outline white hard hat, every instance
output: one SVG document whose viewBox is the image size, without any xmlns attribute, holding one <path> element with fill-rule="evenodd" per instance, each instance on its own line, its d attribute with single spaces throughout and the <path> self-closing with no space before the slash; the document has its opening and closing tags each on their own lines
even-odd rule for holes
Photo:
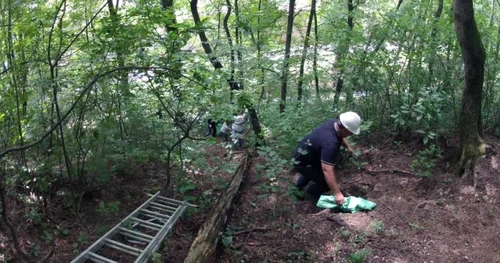
<svg viewBox="0 0 500 263">
<path fill-rule="evenodd" d="M 360 132 L 361 117 L 356 113 L 354 112 L 346 112 L 341 114 L 340 114 L 339 118 L 341 123 L 345 128 L 357 136 Z"/>
</svg>

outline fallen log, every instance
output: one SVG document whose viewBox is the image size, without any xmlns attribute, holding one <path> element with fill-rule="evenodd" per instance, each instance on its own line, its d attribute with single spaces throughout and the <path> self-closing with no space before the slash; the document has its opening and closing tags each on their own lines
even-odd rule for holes
<svg viewBox="0 0 500 263">
<path fill-rule="evenodd" d="M 221 195 L 212 209 L 212 213 L 208 216 L 206 221 L 200 229 L 197 236 L 193 242 L 184 263 L 204 262 L 215 262 L 216 252 L 220 242 L 219 241 L 221 237 L 234 200 L 238 193 L 245 174 L 247 170 L 249 159 L 248 154 L 245 154 L 241 163 L 235 173 L 231 182 L 222 195 Z"/>
</svg>

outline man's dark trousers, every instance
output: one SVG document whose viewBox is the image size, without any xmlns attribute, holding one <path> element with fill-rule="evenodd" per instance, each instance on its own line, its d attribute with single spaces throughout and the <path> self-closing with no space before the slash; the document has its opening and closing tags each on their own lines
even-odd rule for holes
<svg viewBox="0 0 500 263">
<path fill-rule="evenodd" d="M 296 187 L 300 190 L 304 190 L 311 180 L 314 184 L 309 185 L 305 190 L 309 194 L 315 197 L 318 197 L 325 192 L 329 191 L 330 189 L 324 177 L 324 174 L 321 167 L 309 166 L 295 166 L 296 171 L 300 172 L 300 175 L 296 183 Z"/>
</svg>

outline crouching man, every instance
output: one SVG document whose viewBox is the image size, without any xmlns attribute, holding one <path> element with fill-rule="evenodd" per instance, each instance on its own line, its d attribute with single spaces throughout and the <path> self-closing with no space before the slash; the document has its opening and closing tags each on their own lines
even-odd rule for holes
<svg viewBox="0 0 500 263">
<path fill-rule="evenodd" d="M 328 119 L 315 129 L 300 142 L 293 154 L 295 170 L 301 173 L 295 185 L 300 190 L 304 190 L 312 196 L 317 198 L 322 194 L 334 194 L 336 203 L 340 205 L 346 201 L 336 180 L 335 166 L 341 145 L 343 145 L 352 153 L 354 152 L 353 148 L 347 143 L 346 137 L 354 134 L 358 135 L 360 131 L 361 119 L 357 113 L 351 112 L 340 113 L 339 118 Z M 308 186 L 311 181 L 315 183 Z"/>
</svg>

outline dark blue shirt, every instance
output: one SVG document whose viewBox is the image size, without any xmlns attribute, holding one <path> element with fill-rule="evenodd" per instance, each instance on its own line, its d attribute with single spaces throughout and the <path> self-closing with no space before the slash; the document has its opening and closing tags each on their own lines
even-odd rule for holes
<svg viewBox="0 0 500 263">
<path fill-rule="evenodd" d="M 294 166 L 310 166 L 321 167 L 321 163 L 332 165 L 335 165 L 340 146 L 342 145 L 342 138 L 338 135 L 334 125 L 339 119 L 328 119 L 323 124 L 316 128 L 300 142 L 293 154 L 294 162 Z"/>
</svg>

